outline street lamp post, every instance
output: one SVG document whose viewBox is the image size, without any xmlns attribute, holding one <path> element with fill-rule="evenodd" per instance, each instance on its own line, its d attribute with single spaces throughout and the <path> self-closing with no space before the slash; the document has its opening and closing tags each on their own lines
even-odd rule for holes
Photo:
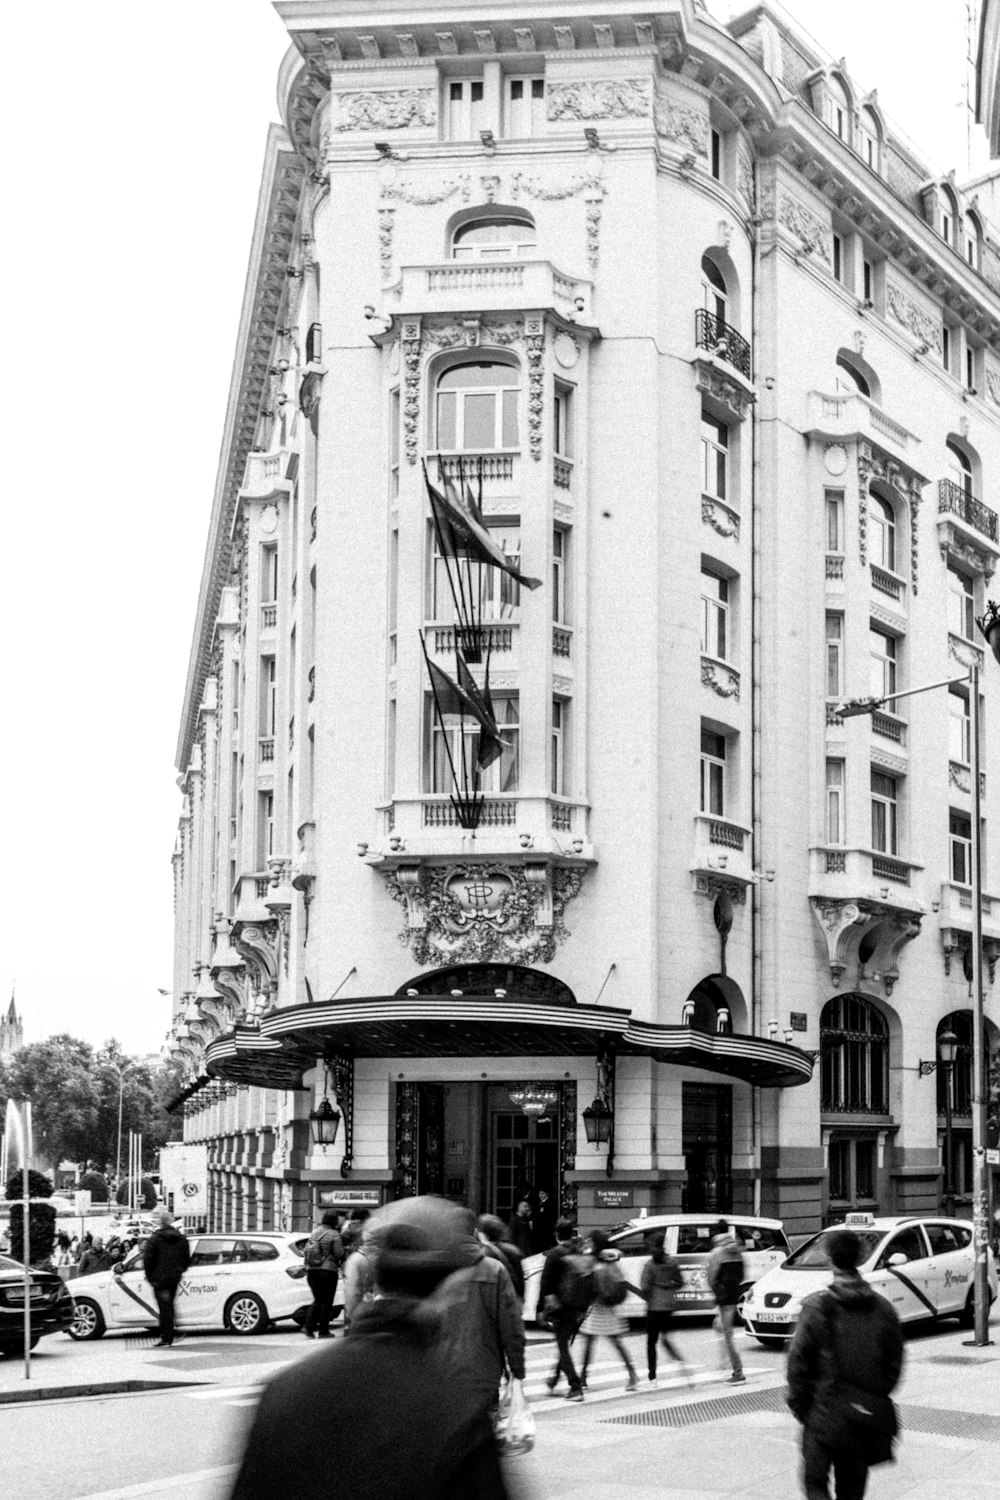
<svg viewBox="0 0 1000 1500">
<path fill-rule="evenodd" d="M 121 1149 L 123 1114 L 123 1096 L 124 1078 L 128 1072 L 140 1065 L 134 1062 L 126 1063 L 124 1067 L 120 1067 L 117 1063 L 109 1058 L 109 1064 L 117 1074 L 119 1081 L 118 1119 L 117 1130 L 116 1170 L 115 1179 L 115 1195 L 116 1199 L 120 1184 Z"/>
<path fill-rule="evenodd" d="M 981 763 L 980 704 L 980 670 L 977 652 L 967 675 L 880 697 L 850 700 L 835 711 L 840 719 L 874 713 L 891 701 L 966 682 L 969 688 L 972 786 L 971 850 L 973 1049 L 972 1110 L 974 1295 L 974 1347 L 989 1345 L 989 1287 L 988 1276 L 989 1234 L 989 1190 L 986 1157 L 985 1031 L 982 970 Z M 988 601 L 983 615 L 975 621 L 996 660 L 1000 664 L 1000 606 Z"/>
<path fill-rule="evenodd" d="M 958 1042 L 957 1036 L 950 1029 L 940 1036 L 938 1044 L 939 1062 L 944 1074 L 945 1124 L 944 1177 L 943 1189 L 944 1211 L 947 1216 L 954 1217 L 955 1209 L 952 1132 L 952 1090 L 953 1070 Z"/>
</svg>

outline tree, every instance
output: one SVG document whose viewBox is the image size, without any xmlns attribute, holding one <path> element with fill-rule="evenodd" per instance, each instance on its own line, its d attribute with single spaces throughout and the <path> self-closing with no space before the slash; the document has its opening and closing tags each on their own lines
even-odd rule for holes
<svg viewBox="0 0 1000 1500">
<path fill-rule="evenodd" d="M 88 1044 L 64 1033 L 21 1047 L 8 1062 L 6 1084 L 11 1097 L 30 1100 L 35 1151 L 56 1164 L 64 1158 L 81 1160 L 88 1155 L 97 1117 L 97 1092 L 95 1086 L 93 1051 Z"/>
<path fill-rule="evenodd" d="M 43 1201 L 53 1195 L 52 1179 L 30 1168 L 28 1174 L 29 1207 L 28 1212 L 30 1240 L 29 1249 L 31 1265 L 39 1265 L 49 1259 L 55 1242 L 56 1210 L 50 1203 Z M 9 1178 L 5 1186 L 5 1197 L 11 1202 L 10 1219 L 10 1237 L 11 1257 L 16 1260 L 24 1260 L 23 1220 L 24 1206 L 21 1196 L 23 1189 L 23 1173 L 17 1170 Z"/>
<path fill-rule="evenodd" d="M 148 1137 L 157 1115 L 151 1069 L 145 1064 L 124 1054 L 118 1042 L 112 1039 L 97 1052 L 94 1065 L 98 1099 L 97 1116 L 89 1156 L 113 1169 L 117 1169 L 119 1138 L 119 1099 L 121 1103 L 121 1130 L 122 1152 L 126 1151 L 129 1131 L 142 1132 L 145 1147 L 151 1149 Z"/>
</svg>

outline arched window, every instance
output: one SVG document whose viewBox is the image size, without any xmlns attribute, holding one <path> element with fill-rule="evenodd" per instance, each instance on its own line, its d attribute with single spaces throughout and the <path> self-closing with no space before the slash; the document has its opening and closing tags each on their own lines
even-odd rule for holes
<svg viewBox="0 0 1000 1500">
<path fill-rule="evenodd" d="M 954 248 L 955 242 L 957 213 L 955 203 L 947 189 L 941 188 L 938 193 L 940 219 L 939 224 L 941 236 L 950 245 Z"/>
<path fill-rule="evenodd" d="M 948 477 L 967 498 L 971 498 L 973 491 L 973 475 L 971 458 L 956 444 L 950 440 L 946 442 L 948 469 Z"/>
<path fill-rule="evenodd" d="M 536 251 L 536 229 L 529 215 L 500 215 L 470 220 L 456 228 L 452 237 L 452 258 L 462 260 L 512 260 L 528 258 Z"/>
<path fill-rule="evenodd" d="M 867 398 L 871 398 L 872 392 L 869 382 L 859 369 L 843 355 L 838 355 L 836 362 L 837 367 L 836 388 L 838 393 L 852 394 L 858 392 Z"/>
<path fill-rule="evenodd" d="M 887 1021 L 872 1004 L 861 996 L 835 996 L 823 1008 L 820 1024 L 821 1061 L 821 1109 L 825 1112 L 881 1115 L 888 1112 L 888 1068 L 889 1038 Z"/>
<path fill-rule="evenodd" d="M 703 256 L 701 262 L 703 301 L 704 308 L 710 315 L 724 323 L 728 323 L 727 308 L 727 287 L 723 275 L 713 260 L 708 256 Z"/>
<path fill-rule="evenodd" d="M 963 251 L 968 264 L 977 271 L 980 269 L 980 231 L 978 221 L 972 213 L 965 213 L 963 221 Z"/>
<path fill-rule="evenodd" d="M 831 75 L 826 79 L 825 108 L 825 118 L 828 125 L 841 140 L 847 141 L 849 136 L 850 106 L 846 90 L 840 80 Z"/>
<path fill-rule="evenodd" d="M 458 363 L 446 368 L 436 381 L 435 432 L 437 450 L 441 452 L 481 452 L 516 449 L 518 444 L 519 371 L 515 365 L 504 362 L 483 360 Z"/>
<path fill-rule="evenodd" d="M 894 509 L 890 503 L 879 496 L 871 495 L 870 503 L 871 560 L 876 565 L 894 572 L 896 561 L 896 521 Z"/>
<path fill-rule="evenodd" d="M 866 107 L 861 109 L 859 117 L 859 136 L 858 145 L 859 153 L 867 166 L 876 171 L 879 167 L 879 151 L 880 135 L 878 123 L 874 113 Z"/>
</svg>

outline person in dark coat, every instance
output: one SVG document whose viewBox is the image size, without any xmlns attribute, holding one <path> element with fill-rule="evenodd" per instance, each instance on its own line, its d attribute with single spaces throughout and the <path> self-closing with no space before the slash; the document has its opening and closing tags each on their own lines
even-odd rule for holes
<svg viewBox="0 0 1000 1500">
<path fill-rule="evenodd" d="M 173 1217 L 167 1209 L 159 1212 L 160 1227 L 153 1232 L 146 1244 L 143 1259 L 144 1275 L 154 1292 L 159 1312 L 159 1340 L 153 1347 L 170 1347 L 174 1340 L 174 1303 L 178 1286 L 191 1261 L 190 1247 L 186 1236 L 174 1226 Z"/>
<path fill-rule="evenodd" d="M 110 1256 L 104 1246 L 103 1239 L 99 1236 L 92 1239 L 91 1244 L 82 1251 L 78 1267 L 78 1276 L 82 1277 L 99 1272 L 110 1270 L 112 1262 Z"/>
<path fill-rule="evenodd" d="M 661 1233 L 652 1238 L 650 1258 L 643 1267 L 639 1291 L 647 1306 L 646 1323 L 648 1377 L 651 1385 L 657 1384 L 657 1349 L 659 1341 L 671 1359 L 680 1365 L 682 1375 L 690 1383 L 692 1373 L 680 1352 L 669 1336 L 669 1327 L 676 1304 L 676 1291 L 684 1283 L 678 1261 L 665 1250 L 665 1235 Z"/>
<path fill-rule="evenodd" d="M 555 1226 L 558 1216 L 558 1205 L 548 1187 L 538 1189 L 537 1200 L 532 1216 L 533 1253 L 545 1253 L 553 1247 L 555 1240 Z"/>
<path fill-rule="evenodd" d="M 515 1245 L 506 1239 L 506 1229 L 501 1219 L 495 1215 L 483 1214 L 478 1217 L 476 1224 L 477 1235 L 487 1253 L 498 1259 L 506 1268 L 511 1278 L 515 1293 L 522 1303 L 524 1299 L 524 1275 L 522 1265 L 522 1255 Z"/>
<path fill-rule="evenodd" d="M 523 1257 L 533 1254 L 532 1206 L 528 1198 L 523 1198 L 517 1203 L 508 1225 L 508 1238 Z"/>
<path fill-rule="evenodd" d="M 580 1401 L 584 1399 L 581 1381 L 573 1360 L 570 1347 L 584 1315 L 580 1309 L 566 1306 L 559 1296 L 567 1257 L 579 1253 L 579 1244 L 575 1226 L 569 1219 L 561 1218 L 555 1224 L 556 1245 L 546 1253 L 541 1275 L 537 1307 L 544 1315 L 555 1335 L 557 1347 L 557 1359 L 554 1371 L 546 1383 L 550 1394 L 555 1394 L 561 1373 L 565 1373 L 569 1387 L 566 1400 Z"/>
<path fill-rule="evenodd" d="M 743 1257 L 736 1238 L 725 1220 L 719 1219 L 706 1269 L 706 1281 L 715 1298 L 717 1309 L 716 1322 L 725 1354 L 732 1367 L 729 1383 L 746 1383 L 741 1360 L 734 1341 L 733 1330 L 744 1274 Z"/>
<path fill-rule="evenodd" d="M 828 1474 L 833 1467 L 837 1500 L 862 1500 L 870 1466 L 891 1460 L 897 1420 L 889 1396 L 898 1383 L 904 1359 L 900 1321 L 893 1307 L 856 1273 L 862 1242 L 849 1229 L 831 1232 L 827 1244 L 835 1273 L 831 1286 L 805 1299 L 788 1355 L 788 1406 L 802 1425 L 803 1487 L 807 1500 L 828 1500 Z"/>
<path fill-rule="evenodd" d="M 313 1296 L 313 1302 L 308 1311 L 303 1330 L 306 1337 L 331 1338 L 330 1327 L 341 1266 L 345 1258 L 345 1250 L 340 1231 L 340 1215 L 331 1208 L 324 1212 L 320 1225 L 312 1233 L 306 1247 L 307 1281 Z M 309 1264 L 313 1251 L 319 1259 L 317 1264 Z"/>
<path fill-rule="evenodd" d="M 515 1379 L 525 1379 L 525 1333 L 521 1308 L 505 1265 L 486 1253 L 475 1235 L 475 1221 L 471 1212 L 461 1207 L 457 1211 L 465 1263 L 444 1280 L 435 1294 L 435 1302 L 442 1312 L 441 1347 L 452 1387 L 473 1395 L 487 1413 L 496 1407 L 500 1384 L 506 1368 Z"/>
<path fill-rule="evenodd" d="M 373 1214 L 369 1230 L 379 1296 L 358 1311 L 346 1338 L 281 1373 L 265 1390 L 252 1425 L 230 1500 L 329 1500 L 332 1495 L 349 1494 L 352 1500 L 508 1500 L 492 1429 L 482 1406 L 469 1391 L 449 1378 L 439 1343 L 439 1319 L 429 1298 L 442 1278 L 466 1263 L 467 1253 L 452 1206 L 430 1198 L 411 1198 L 394 1203 Z"/>
</svg>

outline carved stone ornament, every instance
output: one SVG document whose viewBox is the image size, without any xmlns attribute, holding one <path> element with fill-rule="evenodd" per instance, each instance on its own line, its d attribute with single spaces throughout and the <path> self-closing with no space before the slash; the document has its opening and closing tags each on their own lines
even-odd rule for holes
<svg viewBox="0 0 1000 1500">
<path fill-rule="evenodd" d="M 232 940 L 234 946 L 247 962 L 251 979 L 256 981 L 254 987 L 260 994 L 270 995 L 277 990 L 277 953 L 278 925 L 276 919 L 258 923 L 236 922 L 233 927 Z"/>
<path fill-rule="evenodd" d="M 862 565 L 866 564 L 867 544 L 868 491 L 872 479 L 882 480 L 892 488 L 909 511 L 911 588 L 915 596 L 919 591 L 919 510 L 924 480 L 879 448 L 865 441 L 859 441 L 857 452 L 859 483 L 859 549 Z"/>
<path fill-rule="evenodd" d="M 417 463 L 421 372 L 425 356 L 430 352 L 455 348 L 488 346 L 507 347 L 523 342 L 526 346 L 529 383 L 529 440 L 533 457 L 541 458 L 541 423 L 544 407 L 542 358 L 544 343 L 544 327 L 542 318 L 491 320 L 476 317 L 458 322 L 452 319 L 436 320 L 404 319 L 401 328 L 401 349 L 404 373 L 403 412 L 404 449 L 409 463 Z"/>
<path fill-rule="evenodd" d="M 702 656 L 701 661 L 701 680 L 703 685 L 707 686 L 718 695 L 724 698 L 732 698 L 738 701 L 740 697 L 740 677 L 738 672 L 724 663 L 714 659 Z"/>
<path fill-rule="evenodd" d="M 402 324 L 400 341 L 404 376 L 403 411 L 404 446 L 408 462 L 413 465 L 417 462 L 418 442 L 421 329 L 420 319 L 405 319 Z"/>
<path fill-rule="evenodd" d="M 407 920 L 399 941 L 421 965 L 467 962 L 499 961 L 527 964 L 552 962 L 558 944 L 570 936 L 562 918 L 567 904 L 579 891 L 585 870 L 544 865 L 509 866 L 499 861 L 437 867 L 402 867 L 385 875 L 391 896 L 406 907 Z"/>
<path fill-rule="evenodd" d="M 848 466 L 848 456 L 846 448 L 840 443 L 831 443 L 826 446 L 824 454 L 824 465 L 828 473 L 833 477 L 839 477 L 844 474 Z"/>
<path fill-rule="evenodd" d="M 971 793 L 971 772 L 969 767 L 954 761 L 949 761 L 949 785 L 961 792 L 967 794 Z"/>
<path fill-rule="evenodd" d="M 543 201 L 555 201 L 579 195 L 584 197 L 586 213 L 586 250 L 589 269 L 593 274 L 598 268 L 600 252 L 600 228 L 602 213 L 602 201 L 607 190 L 603 179 L 604 163 L 601 149 L 591 149 L 586 154 L 583 172 L 575 172 L 566 178 L 553 182 L 538 176 L 528 176 L 519 172 L 512 173 L 509 193 L 510 201 L 516 203 L 522 196 Z"/>
<path fill-rule="evenodd" d="M 755 193 L 753 167 L 752 160 L 741 152 L 739 156 L 738 167 L 738 180 L 739 192 L 751 211 L 755 206 Z"/>
<path fill-rule="evenodd" d="M 877 946 L 867 965 L 869 969 L 882 975 L 890 992 L 898 977 L 897 960 L 901 948 L 921 931 L 921 916 L 917 912 L 892 908 L 867 900 L 853 901 L 812 897 L 811 904 L 827 945 L 832 983 L 837 987 L 852 958 L 857 962 L 859 980 L 868 978 L 858 956 L 858 942 L 868 932 L 877 937 Z"/>
<path fill-rule="evenodd" d="M 544 397 L 544 372 L 543 363 L 545 332 L 543 319 L 538 316 L 528 316 L 525 321 L 525 342 L 528 367 L 528 405 L 529 445 L 533 461 L 541 460 L 542 426 L 545 404 Z"/>
<path fill-rule="evenodd" d="M 773 183 L 762 191 L 760 215 L 762 220 L 780 223 L 795 238 L 799 241 L 802 251 L 810 253 L 819 252 L 824 261 L 830 262 L 831 256 L 828 229 L 813 212 L 784 190 L 777 197 Z"/>
<path fill-rule="evenodd" d="M 721 536 L 739 539 L 740 529 L 740 520 L 738 514 L 722 502 L 712 497 L 703 495 L 701 502 L 702 521 L 709 525 Z"/>
<path fill-rule="evenodd" d="M 916 304 L 899 285 L 889 280 L 886 285 L 887 308 L 890 315 L 917 338 L 940 355 L 942 348 L 941 324 L 937 319 Z"/>
<path fill-rule="evenodd" d="M 709 360 L 696 357 L 694 364 L 697 388 L 712 397 L 741 421 L 750 413 L 755 397 L 745 386 Z"/>
<path fill-rule="evenodd" d="M 996 567 L 996 554 L 984 547 L 978 546 L 959 531 L 952 521 L 941 515 L 938 520 L 939 543 L 942 559 L 946 562 L 956 562 L 964 569 L 982 576 L 987 584 L 991 581 Z"/>
<path fill-rule="evenodd" d="M 647 118 L 651 112 L 651 79 L 594 79 L 551 85 L 546 92 L 547 117 L 548 121 Z"/>
<path fill-rule="evenodd" d="M 705 896 L 714 901 L 721 894 L 727 894 L 734 904 L 745 904 L 747 887 L 745 883 L 712 874 L 697 872 L 694 878 L 694 887 L 697 894 Z"/>
<path fill-rule="evenodd" d="M 986 389 L 988 397 L 994 404 L 1000 406 L 1000 371 L 988 368 L 986 371 Z"/>
<path fill-rule="evenodd" d="M 677 104 L 662 98 L 657 98 L 654 105 L 654 124 L 657 135 L 687 148 L 698 157 L 708 157 L 708 117 L 705 111 L 695 106 Z"/>
<path fill-rule="evenodd" d="M 576 339 L 570 334 L 564 331 L 559 331 L 553 341 L 553 355 L 557 363 L 564 369 L 570 369 L 574 367 L 579 359 L 580 347 Z"/>
<path fill-rule="evenodd" d="M 948 656 L 970 672 L 974 664 L 978 664 L 981 669 L 984 659 L 983 654 L 975 644 L 953 634 L 949 633 L 948 640 Z"/>
<path fill-rule="evenodd" d="M 405 129 L 415 127 L 434 127 L 437 119 L 435 90 L 427 87 L 401 90 L 370 90 L 351 92 L 334 92 L 331 97 L 336 116 L 332 128 L 337 132 Z"/>
<path fill-rule="evenodd" d="M 299 403 L 300 409 L 308 422 L 314 437 L 317 435 L 318 429 L 322 376 L 315 370 L 303 377 L 299 392 Z"/>
</svg>

